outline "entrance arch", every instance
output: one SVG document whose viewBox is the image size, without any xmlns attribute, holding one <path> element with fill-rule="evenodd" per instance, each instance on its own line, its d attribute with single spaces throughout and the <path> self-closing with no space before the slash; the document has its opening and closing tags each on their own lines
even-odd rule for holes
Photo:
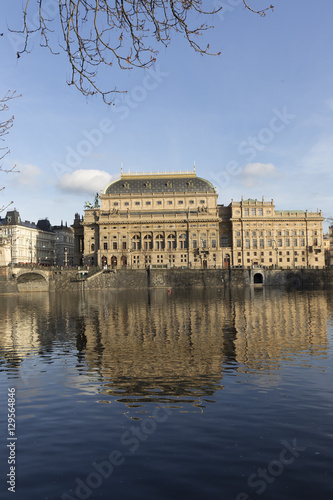
<svg viewBox="0 0 333 500">
<path fill-rule="evenodd" d="M 122 257 L 121 255 L 121 263 L 122 267 L 126 267 L 127 265 L 127 257 L 123 255 Z"/>
<path fill-rule="evenodd" d="M 263 276 L 262 274 L 257 272 L 257 273 L 254 274 L 253 279 L 253 283 L 256 284 L 263 284 L 264 280 L 263 281 Z"/>
<path fill-rule="evenodd" d="M 113 255 L 111 258 L 111 266 L 112 268 L 116 268 L 117 266 L 117 257 Z"/>
<path fill-rule="evenodd" d="M 101 260 L 103 268 L 105 266 L 107 266 L 107 257 L 103 255 Z"/>
</svg>

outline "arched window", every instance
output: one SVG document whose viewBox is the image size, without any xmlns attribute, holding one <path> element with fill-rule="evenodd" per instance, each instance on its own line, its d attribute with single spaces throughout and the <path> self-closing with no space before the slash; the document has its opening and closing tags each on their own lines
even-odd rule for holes
<svg viewBox="0 0 333 500">
<path fill-rule="evenodd" d="M 182 249 L 186 249 L 187 247 L 187 238 L 186 234 L 181 234 L 179 237 L 179 248 Z"/>
<path fill-rule="evenodd" d="M 176 247 L 176 238 L 175 234 L 169 234 L 167 238 L 167 248 L 168 250 L 175 249 Z"/>
<path fill-rule="evenodd" d="M 155 239 L 155 249 L 158 250 L 163 250 L 165 248 L 164 235 L 162 234 L 158 234 Z"/>
<path fill-rule="evenodd" d="M 150 234 L 146 234 L 143 239 L 144 241 L 143 246 L 144 250 L 151 250 L 153 249 L 152 244 L 152 235 Z"/>
<path fill-rule="evenodd" d="M 136 234 L 132 237 L 131 242 L 132 240 L 132 249 L 135 250 L 140 250 L 141 248 L 141 236 L 138 234 Z"/>
<path fill-rule="evenodd" d="M 93 242 L 91 245 L 91 251 L 93 252 L 95 249 L 95 245 Z"/>
</svg>

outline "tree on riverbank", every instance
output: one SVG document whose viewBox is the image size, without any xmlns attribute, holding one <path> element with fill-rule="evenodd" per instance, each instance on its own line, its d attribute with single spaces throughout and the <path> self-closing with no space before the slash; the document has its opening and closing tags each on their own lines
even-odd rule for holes
<svg viewBox="0 0 333 500">
<path fill-rule="evenodd" d="M 16 91 L 8 91 L 5 96 L 0 99 L 0 140 L 2 143 L 5 141 L 5 137 L 9 132 L 13 125 L 14 119 L 13 114 L 11 117 L 2 119 L 3 115 L 9 110 L 8 103 L 12 100 L 20 96 L 16 94 Z M 0 147 L 0 172 L 5 173 L 19 173 L 16 169 L 16 165 L 10 168 L 4 168 L 2 162 L 6 156 L 10 153 L 10 149 L 6 146 Z M 2 206 L 0 204 L 0 212 L 1 212 L 14 202 L 12 201 Z M 6 188 L 4 186 L 0 187 L 0 191 L 2 191 Z"/>
<path fill-rule="evenodd" d="M 218 55 L 220 52 L 211 52 L 209 45 L 200 43 L 199 37 L 214 26 L 205 23 L 205 19 L 231 6 L 226 3 L 215 0 L 213 7 L 206 10 L 206 0 L 126 0 L 126 2 L 106 0 L 93 2 L 86 0 L 62 0 L 58 2 L 47 0 L 35 0 L 35 2 L 27 1 L 23 10 L 23 25 L 21 30 L 9 30 L 23 35 L 24 39 L 23 48 L 16 53 L 18 58 L 30 51 L 30 40 L 36 33 L 40 35 L 40 45 L 49 49 L 52 54 L 56 54 L 60 46 L 64 51 L 71 67 L 71 75 L 67 83 L 74 86 L 85 96 L 99 94 L 108 105 L 113 101 L 115 93 L 123 92 L 115 84 L 113 88 L 102 88 L 98 72 L 104 66 L 109 68 L 115 65 L 122 69 L 147 68 L 153 66 L 158 55 L 157 45 L 167 46 L 177 34 L 182 34 L 193 50 L 201 54 Z M 243 5 L 245 9 L 262 16 L 269 10 L 273 10 L 273 5 L 267 5 L 264 9 L 257 10 L 245 0 L 239 0 L 236 4 Z M 59 42 L 59 33 L 63 41 Z"/>
</svg>

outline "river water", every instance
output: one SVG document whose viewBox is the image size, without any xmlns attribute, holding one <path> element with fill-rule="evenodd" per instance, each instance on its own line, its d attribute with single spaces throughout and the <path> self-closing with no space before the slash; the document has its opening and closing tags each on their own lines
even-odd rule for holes
<svg viewBox="0 0 333 500">
<path fill-rule="evenodd" d="M 62 294 L 34 293 L 0 297 L 1 404 L 0 409 L 1 443 L 0 451 L 1 481 L 0 498 L 20 500 L 86 499 L 153 500 L 158 499 L 225 500 L 238 499 L 331 500 L 333 496 L 333 361 L 333 295 L 331 290 L 289 291 L 266 288 L 249 288 L 241 291 L 202 289 L 192 291 L 158 290 L 116 291 Z M 7 418 L 8 389 L 15 396 L 16 440 L 8 435 Z M 8 459 L 15 458 L 11 477 L 15 484 L 15 495 L 10 491 Z"/>
</svg>

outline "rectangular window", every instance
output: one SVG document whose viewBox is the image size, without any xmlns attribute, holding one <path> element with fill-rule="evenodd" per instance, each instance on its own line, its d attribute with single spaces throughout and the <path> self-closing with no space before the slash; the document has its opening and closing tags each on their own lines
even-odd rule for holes
<svg viewBox="0 0 333 500">
<path fill-rule="evenodd" d="M 293 239 L 293 246 L 297 246 L 297 239 Z"/>
<path fill-rule="evenodd" d="M 256 231 L 253 231 L 252 234 L 253 237 L 256 237 L 257 236 Z"/>
<path fill-rule="evenodd" d="M 146 201 L 146 205 L 151 205 L 151 202 L 150 201 Z"/>
<path fill-rule="evenodd" d="M 257 239 L 253 239 L 252 242 L 253 248 L 257 248 Z"/>
<path fill-rule="evenodd" d="M 267 231 L 267 236 L 271 236 L 271 231 Z"/>
<path fill-rule="evenodd" d="M 129 206 L 129 202 L 125 202 L 124 204 L 125 206 Z"/>
<path fill-rule="evenodd" d="M 113 204 L 114 206 L 118 206 L 118 202 L 114 202 Z"/>
<path fill-rule="evenodd" d="M 141 205 L 140 204 L 140 202 L 136 201 L 135 204 L 137 206 Z"/>
<path fill-rule="evenodd" d="M 249 214 L 249 209 L 248 208 L 244 208 L 244 216 L 248 216 Z"/>
<path fill-rule="evenodd" d="M 178 204 L 183 204 L 184 203 L 183 200 L 178 200 Z"/>
<path fill-rule="evenodd" d="M 300 246 L 305 246 L 305 240 L 306 239 L 302 238 L 300 240 Z"/>
<path fill-rule="evenodd" d="M 272 247 L 272 239 L 268 239 L 267 241 L 267 245 L 268 247 Z"/>
<path fill-rule="evenodd" d="M 241 247 L 241 239 L 237 239 L 237 247 Z"/>
<path fill-rule="evenodd" d="M 278 239 L 277 241 L 277 245 L 278 247 L 282 247 L 282 239 Z"/>
<path fill-rule="evenodd" d="M 288 247 L 290 246 L 290 239 L 288 238 L 286 238 L 285 242 L 285 246 Z"/>
<path fill-rule="evenodd" d="M 258 208 L 258 216 L 263 216 L 263 209 L 262 208 Z"/>
<path fill-rule="evenodd" d="M 194 200 L 189 200 L 189 204 L 193 205 L 194 204 Z"/>
<path fill-rule="evenodd" d="M 236 236 L 239 237 L 241 236 L 241 232 L 240 231 L 236 231 Z"/>
<path fill-rule="evenodd" d="M 169 205 L 172 205 L 172 201 L 167 201 L 168 206 Z"/>
<path fill-rule="evenodd" d="M 224 235 L 222 236 L 221 237 L 221 247 L 228 247 L 228 237 Z"/>
<path fill-rule="evenodd" d="M 292 233 L 293 236 L 296 236 L 297 235 L 297 231 L 295 230 L 293 230 Z"/>
<path fill-rule="evenodd" d="M 157 201 L 157 205 L 162 205 L 162 201 Z"/>
<path fill-rule="evenodd" d="M 245 248 L 250 248 L 250 240 L 246 239 L 245 242 Z"/>
<path fill-rule="evenodd" d="M 200 204 L 204 204 L 205 202 L 205 200 L 200 200 Z"/>
<path fill-rule="evenodd" d="M 126 242 L 123 242 L 122 245 L 123 250 L 126 250 L 127 244 Z"/>
<path fill-rule="evenodd" d="M 113 249 L 116 250 L 117 248 L 117 242 L 113 242 Z"/>
<path fill-rule="evenodd" d="M 289 236 L 289 232 L 287 229 L 285 232 L 285 236 Z"/>
<path fill-rule="evenodd" d="M 107 242 L 104 242 L 104 250 L 107 250 L 108 249 L 108 245 Z"/>
<path fill-rule="evenodd" d="M 251 216 L 255 216 L 256 214 L 256 209 L 255 208 L 251 208 Z"/>
<path fill-rule="evenodd" d="M 198 248 L 197 244 L 197 240 L 193 240 L 192 244 L 194 249 Z"/>
<path fill-rule="evenodd" d="M 264 240 L 262 239 L 260 239 L 260 248 L 264 248 Z"/>
<path fill-rule="evenodd" d="M 216 248 L 216 241 L 214 238 L 212 241 L 212 248 Z"/>
</svg>

